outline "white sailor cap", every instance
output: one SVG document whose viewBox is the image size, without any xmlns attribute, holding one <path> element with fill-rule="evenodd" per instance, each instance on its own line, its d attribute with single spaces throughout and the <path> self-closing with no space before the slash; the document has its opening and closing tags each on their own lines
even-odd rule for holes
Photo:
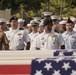
<svg viewBox="0 0 76 75">
<path fill-rule="evenodd" d="M 41 13 L 45 16 L 51 16 L 53 14 L 50 12 L 43 12 Z"/>
<path fill-rule="evenodd" d="M 51 18 L 52 20 L 60 18 L 58 16 L 54 15 L 52 15 Z"/>
<path fill-rule="evenodd" d="M 19 20 L 18 18 L 18 22 L 24 22 L 25 20 L 20 18 Z"/>
<path fill-rule="evenodd" d="M 63 20 L 68 20 L 68 17 L 63 17 Z"/>
<path fill-rule="evenodd" d="M 63 20 L 58 23 L 60 24 L 66 24 L 68 22 L 64 20 Z"/>
<path fill-rule="evenodd" d="M 30 27 L 32 25 L 29 23 L 28 22 L 27 27 Z"/>
<path fill-rule="evenodd" d="M 44 21 L 41 21 L 39 25 L 40 26 L 44 26 Z"/>
<path fill-rule="evenodd" d="M 33 17 L 34 20 L 41 20 L 41 17 Z"/>
<path fill-rule="evenodd" d="M 76 18 L 71 18 L 71 19 L 73 22 L 76 21 Z"/>
<path fill-rule="evenodd" d="M 39 25 L 40 22 L 37 20 L 31 20 L 30 22 L 31 26 L 35 25 Z"/>
<path fill-rule="evenodd" d="M 10 24 L 8 20 L 6 23 L 6 24 Z"/>
<path fill-rule="evenodd" d="M 3 18 L 0 18 L 0 23 L 4 22 L 5 24 L 7 20 Z"/>
<path fill-rule="evenodd" d="M 34 20 L 31 20 L 30 23 L 31 24 Z"/>
</svg>

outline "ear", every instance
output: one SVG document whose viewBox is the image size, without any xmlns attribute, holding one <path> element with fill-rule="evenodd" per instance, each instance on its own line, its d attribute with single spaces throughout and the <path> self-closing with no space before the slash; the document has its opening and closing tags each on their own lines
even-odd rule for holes
<svg viewBox="0 0 76 75">
<path fill-rule="evenodd" d="M 75 25 L 76 24 L 73 24 L 73 29 Z"/>
</svg>

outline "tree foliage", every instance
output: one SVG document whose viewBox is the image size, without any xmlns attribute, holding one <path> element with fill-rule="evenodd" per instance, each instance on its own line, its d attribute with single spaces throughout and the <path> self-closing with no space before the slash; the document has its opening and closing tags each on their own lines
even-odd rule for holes
<svg viewBox="0 0 76 75">
<path fill-rule="evenodd" d="M 48 0 L 50 1 L 49 5 L 50 7 L 50 11 L 57 15 L 60 15 L 60 11 L 62 12 L 63 17 L 64 16 L 70 16 L 68 15 L 76 16 L 75 12 L 76 12 L 75 10 L 76 6 L 76 0 Z M 48 8 L 46 6 L 43 2 L 42 7 L 42 9 L 45 10 Z M 61 10 L 61 6 L 62 7 L 62 11 Z M 73 11 L 73 9 L 74 9 L 74 10 Z"/>
<path fill-rule="evenodd" d="M 3 10 L 7 8 L 10 8 L 15 9 L 19 8 L 21 4 L 22 4 L 27 11 L 30 10 L 34 10 L 35 11 L 40 9 L 41 7 L 41 2 L 46 2 L 46 0 L 0 0 L 0 9 Z"/>
<path fill-rule="evenodd" d="M 24 10 L 26 10 L 24 11 L 28 13 L 28 15 L 33 16 L 37 14 L 39 14 L 43 11 L 50 11 L 54 13 L 55 14 L 60 15 L 61 5 L 62 7 L 62 15 L 67 16 L 71 15 L 76 16 L 75 11 L 76 13 L 76 0 L 0 0 L 0 10 L 3 10 L 7 8 L 9 9 L 10 7 L 12 10 L 16 10 L 16 12 L 18 8 L 18 10 L 22 9 L 21 6 L 22 5 Z M 20 12 L 19 10 L 18 12 Z"/>
</svg>

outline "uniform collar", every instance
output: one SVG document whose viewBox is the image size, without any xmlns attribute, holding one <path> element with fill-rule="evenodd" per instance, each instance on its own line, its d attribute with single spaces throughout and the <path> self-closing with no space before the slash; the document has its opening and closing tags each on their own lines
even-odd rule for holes
<svg viewBox="0 0 76 75">
<path fill-rule="evenodd" d="M 35 34 L 39 34 L 39 32 L 33 33 L 34 32 L 29 33 L 32 35 Z"/>
<path fill-rule="evenodd" d="M 73 34 L 74 33 L 76 32 L 74 31 L 72 31 L 69 35 Z M 66 30 L 65 34 L 67 35 L 68 33 Z"/>
<path fill-rule="evenodd" d="M 55 32 L 51 30 L 52 31 L 48 34 L 51 34 L 55 33 Z M 47 34 L 44 30 L 43 32 L 45 34 Z"/>
<path fill-rule="evenodd" d="M 11 27 L 10 26 L 9 31 L 13 31 Z M 14 29 L 17 30 L 19 30 L 19 28 Z"/>
</svg>

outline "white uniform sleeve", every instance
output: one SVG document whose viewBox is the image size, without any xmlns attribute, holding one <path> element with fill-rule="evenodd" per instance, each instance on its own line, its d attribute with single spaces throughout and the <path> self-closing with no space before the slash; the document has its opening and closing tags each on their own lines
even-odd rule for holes
<svg viewBox="0 0 76 75">
<path fill-rule="evenodd" d="M 23 38 L 25 42 L 26 43 L 30 41 L 30 37 L 29 37 L 27 32 L 25 31 L 24 30 L 23 37 Z"/>
<path fill-rule="evenodd" d="M 40 36 L 39 34 L 36 38 L 36 48 L 40 48 Z"/>
<path fill-rule="evenodd" d="M 58 37 L 58 45 L 60 46 L 64 45 L 64 40 L 61 34 L 59 34 Z"/>
</svg>

